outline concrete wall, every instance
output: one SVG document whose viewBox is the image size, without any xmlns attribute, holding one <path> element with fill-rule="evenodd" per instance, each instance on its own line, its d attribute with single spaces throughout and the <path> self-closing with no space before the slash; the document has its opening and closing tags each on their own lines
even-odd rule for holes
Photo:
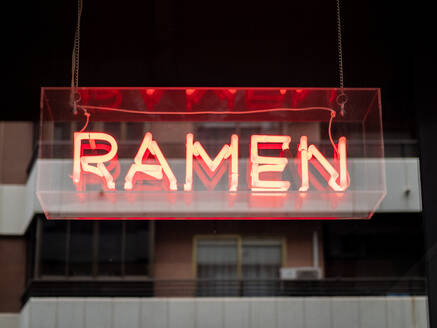
<svg viewBox="0 0 437 328">
<path fill-rule="evenodd" d="M 343 297 L 321 298 L 307 298 L 144 298 L 31 298 L 21 312 L 19 326 L 9 326 L 13 328 L 136 328 L 191 328 L 195 327 L 204 328 L 322 328 L 428 328 L 427 320 L 426 297 Z"/>
<path fill-rule="evenodd" d="M 0 184 L 24 184 L 27 179 L 26 169 L 32 156 L 33 148 L 33 122 L 0 122 Z"/>
<path fill-rule="evenodd" d="M 0 313 L 0 327 L 3 328 L 15 328 L 19 327 L 19 321 L 20 317 L 19 313 Z"/>
<path fill-rule="evenodd" d="M 33 169 L 25 185 L 7 184 L 0 184 L 0 235 L 23 235 L 35 213 L 42 213 L 42 209 L 35 193 L 36 183 L 36 170 Z"/>
<path fill-rule="evenodd" d="M 24 237 L 4 237 L 0 236 L 0 313 L 8 313 L 19 312 L 21 308 L 21 296 L 23 295 L 25 287 L 26 253 L 26 245 Z M 0 327 L 3 328 L 3 327 L 0 323 Z"/>
</svg>

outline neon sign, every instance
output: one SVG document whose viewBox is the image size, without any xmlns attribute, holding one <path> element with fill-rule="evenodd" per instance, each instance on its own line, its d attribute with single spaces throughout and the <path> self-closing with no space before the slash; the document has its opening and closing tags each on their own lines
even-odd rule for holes
<svg viewBox="0 0 437 328">
<path fill-rule="evenodd" d="M 252 135 L 250 145 L 250 180 L 249 187 L 252 192 L 262 191 L 266 192 L 287 191 L 290 187 L 290 182 L 281 180 L 263 180 L 260 176 L 264 173 L 283 173 L 289 161 L 284 155 L 284 151 L 288 150 L 292 137 L 277 135 Z M 103 178 L 108 190 L 115 190 L 115 180 L 104 164 L 114 159 L 118 150 L 118 145 L 114 137 L 108 134 L 100 132 L 74 132 L 73 172 L 72 177 L 75 184 L 82 187 L 81 180 L 82 173 L 91 173 Z M 199 141 L 193 142 L 194 138 L 193 133 L 187 133 L 186 138 L 186 172 L 183 190 L 188 192 L 193 190 L 193 159 L 202 163 L 211 176 L 230 158 L 229 181 L 229 192 L 238 192 L 238 138 L 237 134 L 232 134 L 230 145 L 225 143 L 213 161 Z M 339 192 L 345 191 L 350 183 L 347 170 L 346 137 L 340 137 L 338 147 L 333 146 L 340 162 L 338 171 L 314 145 L 307 146 L 307 136 L 302 136 L 298 148 L 301 170 L 301 182 L 300 192 L 306 192 L 309 188 L 309 162 L 313 157 L 320 165 L 320 173 L 327 177 L 327 182 L 332 191 Z M 150 132 L 146 132 L 132 164 L 125 177 L 124 190 L 129 191 L 134 189 L 134 177 L 137 172 L 141 172 L 157 180 L 162 180 L 165 174 L 168 181 L 168 189 L 172 191 L 178 191 L 178 182 L 172 170 L 158 144 Z M 83 149 L 83 141 L 89 141 L 90 149 L 95 150 L 97 142 L 107 142 L 109 146 L 106 153 L 98 155 L 85 155 Z M 260 156 L 259 151 L 264 148 L 281 150 L 280 156 Z M 144 164 L 143 159 L 147 160 L 150 155 L 154 155 L 158 164 Z"/>
<path fill-rule="evenodd" d="M 370 218 L 385 195 L 384 156 L 379 89 L 291 88 L 154 88 L 78 88 L 76 112 L 71 109 L 71 88 L 43 88 L 41 102 L 41 133 L 37 166 L 37 195 L 47 217 L 51 219 L 89 218 L 99 219 L 331 219 Z M 337 102 L 339 98 L 348 100 L 346 104 Z"/>
</svg>

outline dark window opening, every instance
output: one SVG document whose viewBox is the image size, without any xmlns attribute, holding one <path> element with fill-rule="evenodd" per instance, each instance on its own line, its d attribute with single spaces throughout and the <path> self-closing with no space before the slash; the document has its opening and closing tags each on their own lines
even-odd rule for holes
<svg viewBox="0 0 437 328">
<path fill-rule="evenodd" d="M 36 278 L 61 277 L 93 278 L 102 277 L 123 277 L 128 276 L 147 277 L 149 273 L 149 222 L 121 221 L 48 221 L 43 218 L 38 217 L 34 228 L 36 237 L 34 238 L 35 250 L 31 256 L 38 262 L 34 265 Z M 29 278 L 33 275 L 29 272 Z"/>
<path fill-rule="evenodd" d="M 40 263 L 40 271 L 41 275 L 66 275 L 66 249 L 67 227 L 67 222 L 59 221 L 48 221 L 44 222 L 43 235 L 44 237 L 41 244 Z"/>
</svg>

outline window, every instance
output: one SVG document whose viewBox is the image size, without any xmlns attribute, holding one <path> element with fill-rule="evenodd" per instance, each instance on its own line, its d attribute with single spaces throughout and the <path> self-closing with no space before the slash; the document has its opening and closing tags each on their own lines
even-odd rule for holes
<svg viewBox="0 0 437 328">
<path fill-rule="evenodd" d="M 275 279 L 279 278 L 279 272 L 282 262 L 282 241 L 277 239 L 243 239 L 242 244 L 242 270 L 243 278 L 248 279 Z"/>
<path fill-rule="evenodd" d="M 43 275 L 47 274 L 52 275 L 65 275 L 66 271 L 65 262 L 66 264 L 66 242 L 65 242 L 67 234 L 67 222 L 61 221 L 46 221 L 44 225 L 44 238 L 42 241 L 40 255 L 41 260 L 40 267 L 40 273 Z"/>
<path fill-rule="evenodd" d="M 43 219 L 37 222 L 39 226 L 36 241 L 38 251 L 36 257 L 38 262 L 36 277 L 62 276 L 77 277 L 113 277 L 136 276 L 147 276 L 149 271 L 149 222 L 125 221 L 48 221 Z"/>
<path fill-rule="evenodd" d="M 124 266 L 125 272 L 123 274 L 137 276 L 146 275 L 148 271 L 149 255 L 149 225 L 142 222 L 132 221 L 125 225 L 125 249 Z"/>
<path fill-rule="evenodd" d="M 237 238 L 224 238 L 222 239 L 200 239 L 197 243 L 197 274 L 199 279 L 214 279 L 218 280 L 231 279 L 238 279 L 238 242 Z"/>
<path fill-rule="evenodd" d="M 98 255 L 98 275 L 105 276 L 117 276 L 121 275 L 122 269 L 122 221 L 109 221 L 105 222 L 99 222 Z"/>
<path fill-rule="evenodd" d="M 197 241 L 196 258 L 197 256 L 197 279 L 198 277 L 197 288 L 198 296 L 223 296 L 228 295 L 237 297 L 239 293 L 237 281 L 239 277 L 239 262 L 238 247 L 239 241 L 237 237 L 219 237 L 217 238 L 199 238 Z"/>
<path fill-rule="evenodd" d="M 282 265 L 283 251 L 283 240 L 280 238 L 249 238 L 237 236 L 199 236 L 195 238 L 195 261 L 197 279 L 198 295 L 207 296 L 234 295 L 271 295 L 278 281 L 279 277 L 279 270 Z"/>
<path fill-rule="evenodd" d="M 90 276 L 92 273 L 93 247 L 93 225 L 86 221 L 71 221 L 69 225 L 69 257 L 67 262 L 68 266 L 68 275 L 73 276 Z"/>
<path fill-rule="evenodd" d="M 282 265 L 282 241 L 278 239 L 243 239 L 242 244 L 242 256 L 241 260 L 242 266 L 242 277 L 247 282 L 243 284 L 243 294 L 247 296 L 255 296 L 272 295 L 278 282 L 280 268 Z"/>
</svg>

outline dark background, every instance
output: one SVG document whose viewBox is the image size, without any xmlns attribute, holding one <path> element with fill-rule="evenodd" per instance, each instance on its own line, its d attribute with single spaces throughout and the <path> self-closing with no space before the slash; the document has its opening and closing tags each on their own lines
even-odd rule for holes
<svg viewBox="0 0 437 328">
<path fill-rule="evenodd" d="M 79 86 L 270 86 L 335 87 L 339 85 L 338 68 L 336 18 L 336 1 L 330 0 L 248 2 L 242 1 L 178 1 L 174 0 L 136 1 L 84 1 L 82 17 Z M 365 1 L 342 1 L 345 87 L 378 87 L 382 89 L 383 112 L 386 138 L 415 138 L 415 122 L 411 120 L 412 84 L 412 48 L 408 45 L 414 35 L 408 5 L 397 2 L 369 0 Z M 8 4 L 4 14 L 7 19 L 4 28 L 7 46 L 3 49 L 9 58 L 3 63 L 7 70 L 5 81 L 8 86 L 7 109 L 1 112 L 0 120 L 37 120 L 39 116 L 39 90 L 41 86 L 69 86 L 71 79 L 71 59 L 77 4 L 74 0 Z"/>
</svg>

